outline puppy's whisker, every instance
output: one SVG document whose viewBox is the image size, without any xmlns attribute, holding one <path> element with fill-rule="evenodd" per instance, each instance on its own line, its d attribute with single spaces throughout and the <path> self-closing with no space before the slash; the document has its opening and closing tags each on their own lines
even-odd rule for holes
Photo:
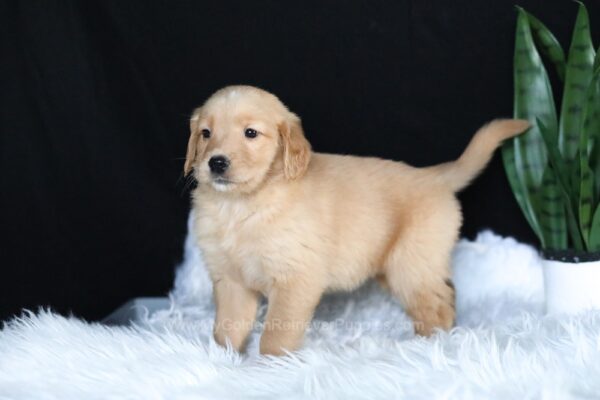
<svg viewBox="0 0 600 400">
<path fill-rule="evenodd" d="M 182 180 L 186 179 L 186 177 L 182 174 L 184 173 L 181 173 L 178 178 L 175 184 L 176 186 L 180 184 Z"/>
<path fill-rule="evenodd" d="M 186 180 L 186 182 L 184 186 L 184 189 L 188 189 L 196 183 L 196 181 L 194 177 L 193 176 L 189 176 Z"/>
<path fill-rule="evenodd" d="M 180 195 L 183 196 L 188 190 L 193 189 L 193 187 L 197 182 L 193 174 L 188 174 L 190 175 L 184 177 L 182 173 L 176 184 L 177 185 L 181 184 L 182 180 L 183 182 L 183 186 Z"/>
<path fill-rule="evenodd" d="M 190 174 L 186 176 L 182 171 L 179 176 L 177 180 L 175 186 L 179 185 L 183 182 L 184 187 L 189 181 L 189 179 L 193 179 L 193 175 L 191 174 Z"/>
</svg>

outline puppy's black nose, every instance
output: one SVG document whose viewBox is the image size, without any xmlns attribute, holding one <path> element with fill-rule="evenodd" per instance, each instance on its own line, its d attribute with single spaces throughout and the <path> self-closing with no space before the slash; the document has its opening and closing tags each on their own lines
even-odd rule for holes
<svg viewBox="0 0 600 400">
<path fill-rule="evenodd" d="M 225 157 L 220 155 L 218 156 L 214 156 L 209 159 L 208 164 L 211 172 L 215 174 L 223 174 L 227 169 L 229 165 L 229 160 Z"/>
</svg>

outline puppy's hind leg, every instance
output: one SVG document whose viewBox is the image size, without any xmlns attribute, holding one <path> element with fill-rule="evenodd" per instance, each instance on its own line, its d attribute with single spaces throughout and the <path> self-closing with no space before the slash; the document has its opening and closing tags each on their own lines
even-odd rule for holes
<svg viewBox="0 0 600 400">
<path fill-rule="evenodd" d="M 455 309 L 454 305 L 455 293 L 450 277 L 450 264 L 451 252 L 456 241 L 460 220 L 460 215 L 456 207 L 450 215 L 430 214 L 419 221 L 415 221 L 411 226 L 405 226 L 396 244 L 392 247 L 385 265 L 385 275 L 387 283 L 392 293 L 401 303 L 414 322 L 416 333 L 427 336 L 431 334 L 435 328 L 448 329 L 452 327 L 455 317 Z"/>
</svg>

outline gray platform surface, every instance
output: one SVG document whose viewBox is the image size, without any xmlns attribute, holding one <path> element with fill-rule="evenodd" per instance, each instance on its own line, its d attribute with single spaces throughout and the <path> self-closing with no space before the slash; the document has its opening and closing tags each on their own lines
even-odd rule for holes
<svg viewBox="0 0 600 400">
<path fill-rule="evenodd" d="M 129 301 L 124 304 L 102 320 L 102 323 L 109 325 L 130 325 L 136 322 L 140 322 L 146 313 L 150 315 L 156 311 L 170 308 L 170 302 L 168 297 L 139 297 Z"/>
</svg>

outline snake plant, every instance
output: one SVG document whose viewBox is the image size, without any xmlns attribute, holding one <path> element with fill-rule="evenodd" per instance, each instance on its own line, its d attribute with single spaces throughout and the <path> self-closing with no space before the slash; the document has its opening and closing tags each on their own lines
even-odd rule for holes
<svg viewBox="0 0 600 400">
<path fill-rule="evenodd" d="M 589 16 L 584 4 L 580 3 L 569 50 L 567 56 L 551 31 L 540 21 L 522 8 L 517 8 L 518 13 L 514 53 L 514 117 L 531 121 L 532 126 L 526 133 L 505 143 L 502 150 L 503 162 L 510 185 L 517 201 L 529 224 L 538 238 L 544 250 L 575 250 L 585 252 L 600 252 L 600 54 L 600 48 L 596 53 L 591 39 Z M 558 112 L 546 65 L 556 70 L 556 81 L 562 85 L 562 98 Z"/>
</svg>

